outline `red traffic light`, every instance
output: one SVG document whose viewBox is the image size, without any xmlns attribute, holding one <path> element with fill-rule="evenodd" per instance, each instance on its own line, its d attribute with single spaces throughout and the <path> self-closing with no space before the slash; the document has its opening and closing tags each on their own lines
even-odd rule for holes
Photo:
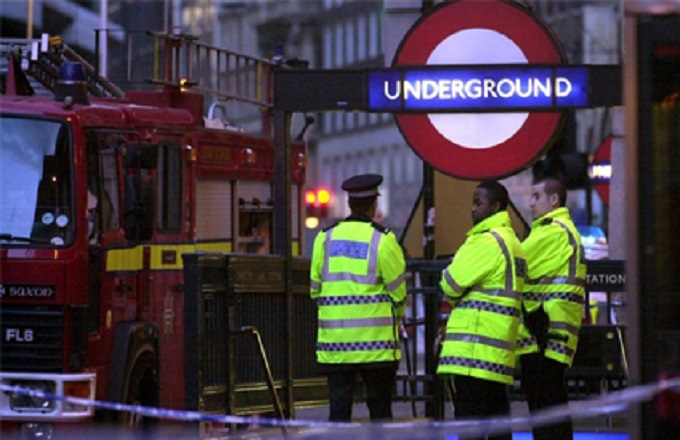
<svg viewBox="0 0 680 440">
<path fill-rule="evenodd" d="M 325 218 L 328 214 L 328 207 L 332 197 L 330 191 L 325 188 L 318 188 L 305 191 L 306 218 Z"/>
<path fill-rule="evenodd" d="M 320 205 L 328 205 L 330 201 L 331 197 L 330 193 L 327 189 L 323 189 L 323 188 L 318 190 L 316 196 L 318 201 Z"/>
<path fill-rule="evenodd" d="M 315 191 L 311 190 L 307 190 L 305 194 L 305 201 L 306 205 L 315 205 L 317 200 L 317 196 Z"/>
</svg>

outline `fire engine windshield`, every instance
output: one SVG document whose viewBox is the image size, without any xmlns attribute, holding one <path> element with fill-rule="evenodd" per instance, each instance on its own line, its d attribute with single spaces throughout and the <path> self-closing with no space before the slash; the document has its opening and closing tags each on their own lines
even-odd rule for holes
<svg viewBox="0 0 680 440">
<path fill-rule="evenodd" d="M 69 129 L 65 124 L 51 120 L 7 116 L 2 115 L 0 122 L 0 245 L 5 246 L 12 245 L 50 247 L 67 245 L 73 240 L 75 227 L 73 187 L 73 166 L 72 143 Z"/>
</svg>

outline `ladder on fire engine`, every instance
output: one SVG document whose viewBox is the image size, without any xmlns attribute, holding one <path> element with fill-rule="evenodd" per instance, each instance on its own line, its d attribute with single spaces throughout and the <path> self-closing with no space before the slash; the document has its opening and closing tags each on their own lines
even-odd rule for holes
<svg viewBox="0 0 680 440">
<path fill-rule="evenodd" d="M 79 63 L 83 66 L 89 93 L 93 96 L 97 97 L 120 98 L 125 96 L 124 92 L 100 75 L 94 67 L 62 41 L 61 37 L 50 37 L 45 34 L 41 39 L 20 39 L 0 38 L 0 49 L 3 59 L 9 59 L 10 63 L 20 63 L 22 70 L 39 84 L 53 93 L 56 88 L 59 69 L 64 63 L 71 62 Z"/>
<path fill-rule="evenodd" d="M 190 35 L 147 32 L 154 40 L 154 77 L 150 82 L 155 85 L 175 87 L 214 96 L 216 100 L 211 107 L 207 120 L 212 120 L 212 110 L 215 105 L 222 106 L 227 102 L 245 104 L 252 109 L 259 109 L 261 119 L 261 129 L 263 134 L 271 134 L 271 128 L 269 111 L 273 105 L 273 74 L 276 69 L 306 69 L 308 62 L 296 59 L 287 59 L 280 55 L 267 59 L 246 55 L 227 49 L 200 42 L 196 37 Z M 223 121 L 229 126 L 230 121 Z"/>
<path fill-rule="evenodd" d="M 270 60 L 245 55 L 223 48 L 216 47 L 199 41 L 196 37 L 184 34 L 149 33 L 154 39 L 154 78 L 150 81 L 156 85 L 177 86 L 194 91 L 213 95 L 222 100 L 234 100 L 259 106 L 262 110 L 269 109 L 272 105 L 273 70 L 279 67 L 286 67 L 281 58 Z"/>
</svg>

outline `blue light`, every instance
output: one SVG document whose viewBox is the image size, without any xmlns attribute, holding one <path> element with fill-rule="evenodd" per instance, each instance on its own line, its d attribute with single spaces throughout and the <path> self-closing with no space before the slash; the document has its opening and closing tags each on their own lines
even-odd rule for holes
<svg viewBox="0 0 680 440">
<path fill-rule="evenodd" d="M 86 81 L 86 76 L 83 65 L 81 63 L 73 62 L 65 62 L 59 69 L 57 78 L 58 82 L 66 84 Z"/>
</svg>

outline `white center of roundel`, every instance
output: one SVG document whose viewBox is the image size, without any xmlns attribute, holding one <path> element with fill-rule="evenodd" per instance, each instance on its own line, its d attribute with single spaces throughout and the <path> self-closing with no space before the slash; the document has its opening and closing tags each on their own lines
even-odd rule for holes
<svg viewBox="0 0 680 440">
<path fill-rule="evenodd" d="M 486 29 L 467 29 L 453 34 L 446 38 L 433 50 L 427 61 L 427 65 L 443 64 L 447 65 L 466 64 L 517 64 L 529 62 L 522 51 L 514 42 L 504 35 L 498 32 Z M 438 132 L 448 140 L 463 147 L 474 149 L 481 149 L 493 147 L 504 142 L 518 132 L 528 117 L 528 113 L 465 113 L 463 114 L 428 114 L 428 118 Z"/>
</svg>

